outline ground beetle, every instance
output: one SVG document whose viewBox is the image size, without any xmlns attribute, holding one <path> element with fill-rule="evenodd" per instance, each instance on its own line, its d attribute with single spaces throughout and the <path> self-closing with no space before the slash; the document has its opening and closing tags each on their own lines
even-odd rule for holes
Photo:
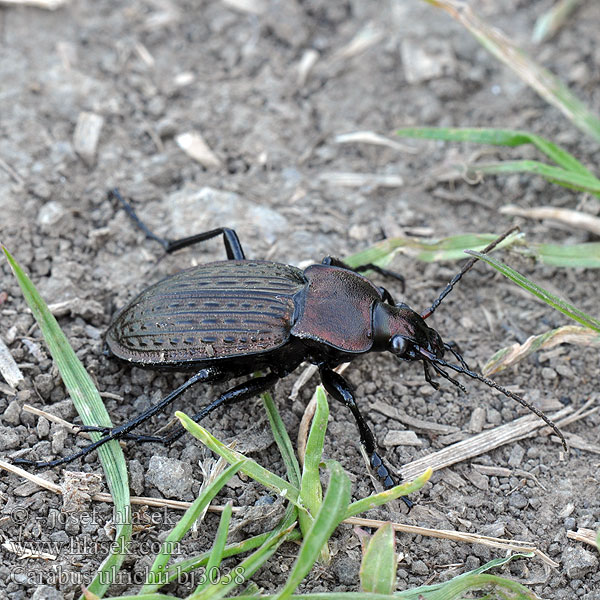
<svg viewBox="0 0 600 600">
<path fill-rule="evenodd" d="M 41 467 L 61 465 L 80 457 L 110 440 L 120 438 L 170 443 L 184 433 L 181 425 L 165 437 L 130 434 L 131 430 L 164 408 L 192 385 L 249 375 L 262 369 L 269 373 L 233 387 L 205 407 L 192 418 L 199 421 L 220 406 L 246 400 L 264 392 L 306 360 L 318 366 L 322 383 L 330 395 L 350 409 L 357 423 L 361 440 L 375 472 L 386 487 L 394 486 L 393 478 L 378 452 L 374 435 L 360 412 L 351 387 L 333 368 L 368 352 L 389 351 L 400 360 L 422 362 L 426 381 L 437 389 L 431 370 L 465 391 L 463 386 L 448 374 L 447 369 L 474 378 L 516 400 L 540 416 L 565 441 L 555 425 L 537 409 L 518 396 L 470 369 L 454 346 L 443 342 L 439 334 L 425 322 L 475 260 L 470 260 L 450 282 L 430 308 L 419 314 L 403 303 L 395 303 L 387 289 L 375 285 L 359 272 L 370 270 L 404 281 L 401 276 L 368 263 L 353 269 L 337 259 L 329 257 L 303 270 L 279 263 L 246 259 L 237 235 L 233 229 L 220 228 L 176 241 L 163 240 L 149 230 L 116 189 L 109 194 L 118 199 L 129 215 L 148 237 L 159 242 L 170 252 L 222 235 L 228 260 L 200 265 L 168 277 L 144 290 L 116 315 L 105 336 L 107 354 L 140 367 L 196 371 L 192 377 L 162 400 L 132 420 L 111 430 L 89 427 L 81 429 L 103 431 L 103 437 L 75 454 L 48 462 L 36 462 L 21 458 L 14 461 Z M 448 363 L 443 357 L 449 351 L 459 364 Z M 488 252 L 511 232 L 507 233 L 484 249 Z"/>
</svg>

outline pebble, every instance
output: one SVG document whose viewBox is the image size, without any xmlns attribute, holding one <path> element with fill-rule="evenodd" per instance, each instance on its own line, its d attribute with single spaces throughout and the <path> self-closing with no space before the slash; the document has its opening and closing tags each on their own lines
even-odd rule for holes
<svg viewBox="0 0 600 600">
<path fill-rule="evenodd" d="M 565 571 L 570 579 L 579 579 L 585 576 L 588 572 L 598 569 L 599 562 L 597 556 L 578 545 L 574 545 L 566 548 L 562 554 L 562 563 Z"/>
<path fill-rule="evenodd" d="M 154 456 L 150 460 L 148 469 L 146 473 L 146 481 L 156 487 L 165 497 L 181 498 L 190 492 L 194 481 L 192 474 L 192 467 L 188 464 L 178 460 L 166 457 Z"/>
</svg>

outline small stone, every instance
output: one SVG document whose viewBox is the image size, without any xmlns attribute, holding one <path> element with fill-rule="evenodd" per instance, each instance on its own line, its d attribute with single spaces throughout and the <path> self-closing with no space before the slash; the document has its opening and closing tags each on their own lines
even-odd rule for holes
<svg viewBox="0 0 600 600">
<path fill-rule="evenodd" d="M 417 560 L 412 563 L 411 572 L 415 574 L 424 576 L 429 574 L 429 570 L 425 562 L 421 560 Z"/>
<path fill-rule="evenodd" d="M 509 466 L 513 468 L 517 468 L 521 465 L 523 458 L 525 454 L 523 447 L 518 444 L 514 444 L 511 449 L 511 452 L 508 461 Z"/>
<path fill-rule="evenodd" d="M 522 493 L 516 492 L 509 496 L 509 505 L 514 508 L 521 509 L 525 509 L 528 505 L 528 500 Z"/>
<path fill-rule="evenodd" d="M 50 586 L 46 585 L 41 585 L 34 591 L 31 597 L 31 600 L 64 600 L 64 596 L 62 592 Z"/>
<path fill-rule="evenodd" d="M 3 421 L 8 424 L 16 426 L 16 425 L 20 424 L 21 407 L 18 401 L 15 399 L 10 402 L 8 406 L 5 410 L 2 416 Z"/>
<path fill-rule="evenodd" d="M 557 372 L 553 369 L 549 367 L 544 367 L 541 372 L 542 377 L 547 380 L 553 380 L 557 378 L 558 376 Z"/>
<path fill-rule="evenodd" d="M 599 562 L 597 557 L 593 554 L 580 546 L 569 546 L 564 551 L 562 555 L 562 563 L 567 575 L 571 579 L 581 579 L 588 573 L 593 570 L 597 570 Z"/>
<path fill-rule="evenodd" d="M 0 450 L 2 451 L 17 448 L 19 445 L 21 440 L 19 435 L 15 428 L 11 426 L 4 427 L 0 427 Z"/>
<path fill-rule="evenodd" d="M 167 497 L 181 498 L 191 491 L 191 488 L 194 481 L 192 475 L 192 467 L 188 464 L 178 460 L 159 456 L 153 456 L 150 461 L 148 469 L 146 473 L 146 481 L 156 487 L 161 493 Z"/>
<path fill-rule="evenodd" d="M 480 433 L 483 429 L 486 419 L 486 410 L 481 407 L 476 407 L 473 411 L 470 419 L 468 428 L 470 433 Z"/>
</svg>

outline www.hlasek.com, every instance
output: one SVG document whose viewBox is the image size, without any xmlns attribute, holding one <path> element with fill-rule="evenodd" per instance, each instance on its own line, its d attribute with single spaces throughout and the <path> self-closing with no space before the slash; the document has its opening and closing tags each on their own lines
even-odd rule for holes
<svg viewBox="0 0 600 600">
<path fill-rule="evenodd" d="M 194 587 L 207 584 L 214 585 L 225 585 L 232 580 L 238 585 L 244 584 L 245 580 L 243 567 L 238 566 L 231 569 L 220 567 L 213 567 L 207 571 L 202 567 L 190 572 L 186 572 L 177 567 L 170 569 L 165 573 L 153 576 L 148 568 L 134 571 L 116 570 L 106 571 L 99 574 L 100 584 L 132 585 L 155 584 L 162 585 L 175 582 L 179 584 Z M 10 580 L 22 584 L 32 585 L 71 586 L 89 586 L 94 576 L 75 571 L 67 570 L 60 565 L 46 569 L 41 569 L 24 565 L 16 565 L 11 569 Z"/>
</svg>

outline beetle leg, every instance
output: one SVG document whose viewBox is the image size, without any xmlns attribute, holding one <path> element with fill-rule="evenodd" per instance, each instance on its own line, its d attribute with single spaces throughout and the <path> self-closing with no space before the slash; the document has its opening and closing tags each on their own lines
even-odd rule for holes
<svg viewBox="0 0 600 600">
<path fill-rule="evenodd" d="M 118 189 L 109 190 L 109 198 L 116 198 L 121 204 L 128 215 L 134 222 L 145 234 L 149 238 L 161 244 L 167 253 L 170 253 L 183 248 L 205 241 L 222 234 L 227 255 L 229 260 L 244 260 L 245 256 L 239 239 L 235 231 L 229 228 L 219 228 L 177 240 L 172 240 L 160 237 L 150 230 L 144 222 L 138 217 L 130 203 L 125 200 L 121 195 Z"/>
<path fill-rule="evenodd" d="M 222 379 L 226 374 L 221 369 L 213 368 L 207 368 L 200 371 L 157 403 L 151 406 L 145 411 L 133 419 L 119 426 L 113 428 L 99 439 L 85 447 L 81 450 L 66 457 L 46 462 L 36 461 L 20 458 L 13 459 L 13 463 L 18 464 L 25 464 L 40 468 L 52 467 L 68 463 L 78 458 L 82 457 L 106 443 L 112 440 L 123 438 L 132 437 L 130 431 L 161 411 L 186 390 L 193 385 L 197 383 L 203 383 Z"/>
<path fill-rule="evenodd" d="M 372 467 L 383 484 L 385 488 L 390 488 L 396 485 L 388 468 L 377 451 L 377 446 L 375 438 L 367 423 L 359 410 L 349 383 L 340 375 L 328 367 L 320 366 L 319 369 L 321 380 L 328 393 L 335 399 L 341 402 L 351 410 L 357 424 L 362 444 L 370 458 L 370 462 Z M 402 499 L 409 509 L 413 506 L 412 502 L 403 496 Z"/>
<path fill-rule="evenodd" d="M 199 422 L 215 410 L 221 406 L 231 404 L 249 399 L 258 395 L 272 387 L 281 378 L 273 372 L 265 376 L 255 378 L 238 385 L 227 391 L 207 405 L 198 413 L 191 417 L 194 422 Z M 169 434 L 163 437 L 151 436 L 142 436 L 136 441 L 151 441 L 163 443 L 167 445 L 172 443 L 184 434 L 186 430 L 183 426 L 179 425 Z"/>
<path fill-rule="evenodd" d="M 339 259 L 327 255 L 322 261 L 322 264 L 342 268 L 359 273 L 362 273 L 366 271 L 373 271 L 385 277 L 397 280 L 401 285 L 401 291 L 404 292 L 405 288 L 405 278 L 400 274 L 393 271 L 382 268 L 372 263 L 367 263 L 353 268 L 348 265 Z M 395 304 L 392 300 L 390 303 Z M 382 288 L 387 293 L 386 289 Z M 391 298 L 388 292 L 388 296 Z"/>
</svg>

